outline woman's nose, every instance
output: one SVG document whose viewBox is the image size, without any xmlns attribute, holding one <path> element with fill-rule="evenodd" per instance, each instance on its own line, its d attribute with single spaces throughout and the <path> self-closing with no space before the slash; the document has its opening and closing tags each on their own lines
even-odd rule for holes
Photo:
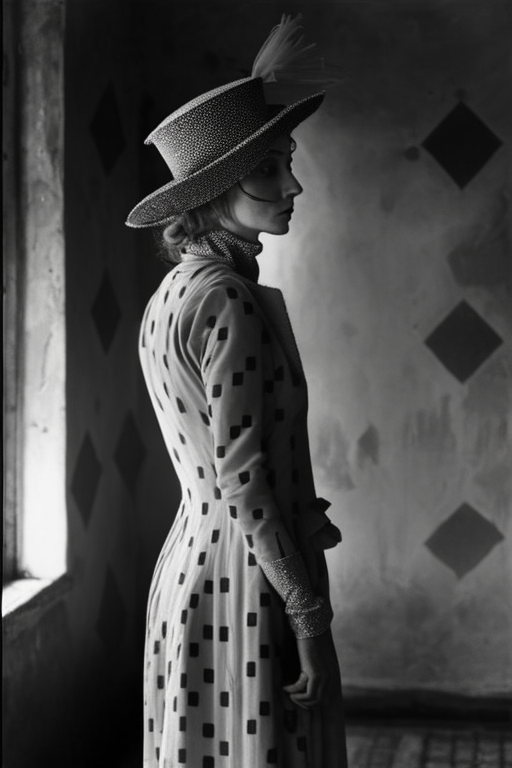
<svg viewBox="0 0 512 768">
<path fill-rule="evenodd" d="M 287 178 L 285 185 L 285 192 L 284 196 L 292 196 L 294 197 L 300 195 L 303 191 L 302 187 L 296 178 L 293 173 L 289 172 Z"/>
</svg>

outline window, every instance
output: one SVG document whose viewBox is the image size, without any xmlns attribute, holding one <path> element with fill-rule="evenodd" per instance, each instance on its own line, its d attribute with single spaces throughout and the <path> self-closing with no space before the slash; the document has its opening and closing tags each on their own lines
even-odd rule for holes
<svg viewBox="0 0 512 768">
<path fill-rule="evenodd" d="M 65 436 L 65 296 L 63 218 L 63 3 L 51 1 L 43 3 L 12 0 L 4 3 L 3 148 L 4 166 L 3 222 L 4 274 L 4 583 L 26 578 L 49 581 L 66 571 Z"/>
</svg>

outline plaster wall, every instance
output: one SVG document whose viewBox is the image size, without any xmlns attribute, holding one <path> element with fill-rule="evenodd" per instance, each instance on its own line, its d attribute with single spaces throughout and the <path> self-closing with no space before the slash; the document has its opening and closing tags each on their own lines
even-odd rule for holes
<svg viewBox="0 0 512 768">
<path fill-rule="evenodd" d="M 336 617 L 334 627 L 346 685 L 361 689 L 434 690 L 473 696 L 509 694 L 512 688 L 510 539 L 512 522 L 510 429 L 511 351 L 510 139 L 511 135 L 509 34 L 512 18 L 506 4 L 479 5 L 461 2 L 406 5 L 325 6 L 312 22 L 312 34 L 337 50 L 348 81 L 330 92 L 324 109 L 297 131 L 296 171 L 305 186 L 288 239 L 268 241 L 262 279 L 283 287 L 310 382 L 312 451 L 319 491 L 332 501 L 333 515 L 343 532 L 344 543 L 329 555 Z M 504 143 L 467 185 L 461 188 L 421 144 L 435 127 L 460 103 L 470 108 Z M 502 344 L 463 382 L 453 375 L 424 342 L 461 301 L 468 303 L 500 336 Z M 480 535 L 468 520 L 453 530 L 442 560 L 426 546 L 431 536 L 465 503 L 498 531 L 496 544 L 463 573 L 456 566 Z M 468 327 L 448 356 L 476 343 Z"/>
</svg>

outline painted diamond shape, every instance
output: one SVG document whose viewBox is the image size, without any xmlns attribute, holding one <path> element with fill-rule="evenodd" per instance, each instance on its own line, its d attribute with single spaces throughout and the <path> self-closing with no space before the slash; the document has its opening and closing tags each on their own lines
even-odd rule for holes
<svg viewBox="0 0 512 768">
<path fill-rule="evenodd" d="M 447 520 L 438 527 L 425 543 L 426 547 L 442 562 L 454 571 L 458 578 L 461 578 L 478 565 L 504 537 L 494 524 L 490 522 L 477 511 L 467 503 L 463 503 Z"/>
<path fill-rule="evenodd" d="M 434 330 L 425 341 L 426 346 L 431 350 L 445 367 L 463 384 L 490 356 L 504 341 L 477 312 L 466 302 L 462 300 L 452 311 Z"/>
<path fill-rule="evenodd" d="M 96 623 L 96 630 L 109 655 L 114 654 L 119 648 L 122 642 L 126 625 L 127 613 L 126 608 L 115 577 L 110 567 L 107 568 L 99 614 Z"/>
<path fill-rule="evenodd" d="M 471 181 L 503 143 L 466 104 L 460 102 L 429 135 L 422 143 L 423 147 L 432 155 L 458 186 L 462 189 Z"/>
<path fill-rule="evenodd" d="M 84 439 L 78 455 L 71 483 L 71 492 L 74 498 L 82 518 L 85 526 L 87 527 L 90 518 L 99 481 L 102 471 L 102 466 L 98 459 L 91 438 L 87 432 Z"/>
<path fill-rule="evenodd" d="M 101 284 L 91 310 L 95 325 L 99 335 L 104 350 L 107 354 L 109 350 L 116 332 L 121 317 L 121 313 L 118 301 L 109 275 L 107 270 L 105 270 Z"/>
<path fill-rule="evenodd" d="M 117 98 L 112 83 L 109 83 L 101 97 L 90 125 L 90 130 L 96 146 L 105 173 L 110 174 L 126 145 Z"/>
<path fill-rule="evenodd" d="M 146 451 L 133 416 L 130 411 L 125 418 L 115 452 L 114 456 L 116 464 L 123 479 L 130 491 L 134 492 L 141 468 L 146 456 Z"/>
</svg>

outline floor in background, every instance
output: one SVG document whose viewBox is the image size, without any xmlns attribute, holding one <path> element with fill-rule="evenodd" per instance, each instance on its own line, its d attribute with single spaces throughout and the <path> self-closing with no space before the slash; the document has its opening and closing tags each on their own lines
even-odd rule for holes
<svg viewBox="0 0 512 768">
<path fill-rule="evenodd" d="M 512 732 L 508 726 L 500 729 L 491 727 L 465 725 L 448 727 L 412 725 L 356 725 L 348 724 L 347 729 L 349 768 L 512 768 Z M 110 768 L 142 768 L 139 746 L 115 764 L 110 762 Z"/>
<path fill-rule="evenodd" d="M 467 725 L 446 727 L 432 726 L 398 726 L 348 725 L 347 730 L 347 740 L 349 768 L 512 768 L 512 731 L 508 730 Z"/>
</svg>

